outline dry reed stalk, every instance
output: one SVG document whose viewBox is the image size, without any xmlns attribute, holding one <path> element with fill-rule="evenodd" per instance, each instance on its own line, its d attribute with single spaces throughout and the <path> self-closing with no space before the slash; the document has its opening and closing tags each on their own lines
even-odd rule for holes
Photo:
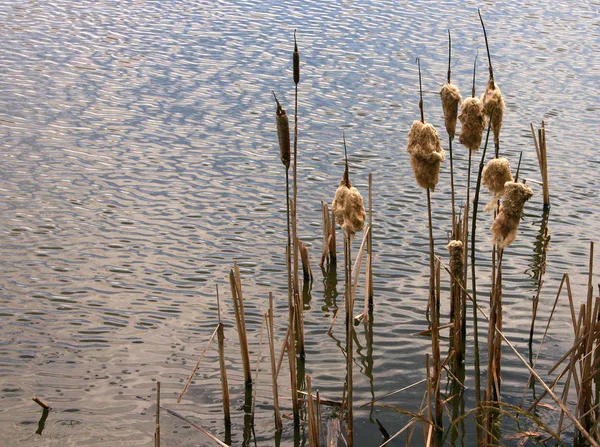
<svg viewBox="0 0 600 447">
<path fill-rule="evenodd" d="M 433 374 L 432 379 L 434 387 L 436 436 L 442 433 L 443 420 L 443 403 L 441 395 L 441 374 L 442 370 L 441 361 L 441 355 L 439 341 L 439 327 L 440 295 L 441 291 L 440 278 L 440 268 L 439 261 L 436 260 L 434 267 L 435 290 L 433 296 L 434 301 L 431 306 L 432 312 L 432 345 L 433 367 Z"/>
<path fill-rule="evenodd" d="M 175 417 L 183 421 L 204 434 L 205 435 L 218 445 L 222 447 L 229 447 L 229 445 L 221 441 L 209 432 L 200 426 L 189 419 L 178 413 L 168 408 L 160 407 L 165 411 Z"/>
<path fill-rule="evenodd" d="M 288 321 L 288 324 L 285 336 L 282 345 L 281 351 L 277 365 L 276 374 L 276 378 L 278 378 L 281 367 L 283 360 L 284 355 L 287 351 L 287 343 L 290 336 L 291 328 L 291 326 Z"/>
<path fill-rule="evenodd" d="M 319 439 L 320 438 L 319 431 L 319 427 L 317 417 L 314 406 L 315 404 L 312 393 L 312 386 L 310 374 L 306 374 L 306 379 L 308 395 L 308 412 L 307 416 L 308 422 L 308 429 L 309 447 L 319 447 L 320 444 Z"/>
<path fill-rule="evenodd" d="M 362 265 L 362 260 L 365 248 L 368 244 L 368 239 L 370 232 L 370 227 L 365 227 L 364 233 L 362 241 L 353 267 L 351 271 L 351 278 L 354 277 L 354 281 L 350 285 L 351 289 L 352 305 L 353 307 L 355 300 L 359 281 L 361 265 Z M 355 320 L 359 318 L 358 315 Z M 363 314 L 362 317 L 366 317 Z"/>
<path fill-rule="evenodd" d="M 401 392 L 414 387 L 427 381 L 425 380 L 427 379 L 423 379 L 419 381 L 395 391 L 382 396 L 360 406 L 359 408 L 361 408 L 374 404 L 374 403 L 379 401 L 397 394 Z"/>
<path fill-rule="evenodd" d="M 336 235 L 335 226 L 336 222 L 335 218 L 335 214 L 333 210 L 331 210 L 330 219 L 331 228 L 330 229 L 329 246 L 330 262 L 335 263 L 337 260 L 337 256 Z"/>
<path fill-rule="evenodd" d="M 300 58 L 296 38 L 296 29 L 294 35 L 293 68 L 293 78 L 295 85 L 294 118 L 294 132 L 293 155 L 293 199 L 291 205 L 292 229 L 293 278 L 293 297 L 292 302 L 296 303 L 300 301 L 299 281 L 299 253 L 297 231 L 297 192 L 298 188 L 297 175 L 298 124 L 298 86 L 300 79 Z M 299 332 L 299 328 L 296 328 L 295 335 L 298 339 L 301 358 L 304 356 L 304 347 L 303 332 Z M 301 322 L 302 316 L 303 308 L 297 308 L 297 319 Z"/>
<path fill-rule="evenodd" d="M 532 123 L 530 123 L 533 138 L 539 165 L 543 188 L 543 202 L 545 208 L 549 208 L 550 204 L 549 193 L 548 166 L 547 165 L 547 151 L 545 131 L 545 122 L 542 120 L 542 128 L 538 130 L 538 138 L 536 138 L 536 133 Z"/>
<path fill-rule="evenodd" d="M 317 391 L 316 400 L 316 404 L 317 408 L 316 411 L 316 415 L 318 431 L 318 435 L 319 445 L 322 445 L 323 441 L 323 436 L 322 429 L 323 425 L 322 422 L 321 401 L 319 391 Z"/>
<path fill-rule="evenodd" d="M 301 260 L 303 272 L 303 277 L 305 282 L 312 282 L 313 278 L 310 262 L 309 250 L 307 246 L 300 240 L 298 240 L 299 250 L 300 250 Z"/>
<path fill-rule="evenodd" d="M 568 408 L 562 401 L 529 364 L 518 351 L 512 343 L 506 337 L 503 332 L 496 328 L 496 332 L 500 335 L 505 344 L 510 348 L 518 359 L 535 379 L 545 390 L 564 413 L 569 418 L 590 444 L 596 447 L 600 447 L 600 444 L 593 439 L 588 432 L 582 425 L 576 416 L 574 416 Z M 485 320 L 490 321 L 488 316 L 476 303 L 466 289 L 462 288 L 464 292 L 473 304 L 475 309 L 483 316 Z M 449 269 L 440 259 L 440 263 L 445 270 L 450 274 L 451 274 Z"/>
<path fill-rule="evenodd" d="M 330 235 L 331 223 L 329 217 L 329 209 L 327 203 L 321 200 L 322 217 L 323 221 L 323 242 L 322 253 L 319 266 L 322 268 L 327 260 L 328 265 L 331 261 L 331 257 L 329 256 L 330 250 Z"/>
<path fill-rule="evenodd" d="M 275 427 L 277 431 L 283 430 L 283 427 L 279 405 L 278 387 L 277 380 L 277 372 L 275 354 L 274 327 L 274 315 L 273 296 L 271 292 L 269 294 L 269 308 L 267 314 L 265 314 L 265 319 L 269 344 L 270 358 L 272 381 Z"/>
<path fill-rule="evenodd" d="M 548 227 L 546 225 L 544 231 L 541 249 L 541 256 L 539 278 L 537 290 L 532 302 L 532 319 L 530 329 L 530 344 L 532 343 L 533 339 L 535 322 L 537 317 L 537 311 L 542 287 L 544 282 L 543 277 L 545 273 L 546 269 L 546 259 L 550 238 Z"/>
<path fill-rule="evenodd" d="M 246 328 L 245 319 L 245 315 L 239 270 L 236 260 L 234 262 L 234 269 L 230 270 L 230 284 L 235 313 L 237 327 L 240 344 L 241 355 L 244 373 L 245 382 L 247 386 L 252 386 L 252 378 L 250 366 L 250 360 Z"/>
<path fill-rule="evenodd" d="M 224 333 L 224 326 L 221 320 L 219 290 L 217 284 L 216 289 L 217 301 L 218 321 L 217 334 L 219 357 L 220 374 L 223 398 L 223 406 L 225 426 L 229 427 L 231 426 L 230 405 L 230 399 L 226 367 L 224 342 L 225 338 Z"/>
<path fill-rule="evenodd" d="M 206 346 L 202 352 L 194 368 L 190 374 L 178 398 L 177 403 L 179 403 L 183 397 L 194 377 L 199 368 L 200 364 L 209 348 L 212 341 L 218 331 L 218 325 L 213 332 Z"/>
<path fill-rule="evenodd" d="M 432 391 L 433 386 L 430 368 L 430 354 L 426 354 L 426 363 L 427 385 L 427 419 L 429 427 L 428 432 L 426 438 L 426 447 L 430 446 L 432 441 L 432 431 L 434 423 L 433 422 L 433 414 L 431 401 L 433 392 Z"/>
<path fill-rule="evenodd" d="M 259 337 L 259 346 L 257 356 L 255 371 L 255 380 L 253 392 L 252 403 L 251 417 L 252 429 L 254 432 L 254 423 L 255 409 L 257 398 L 258 387 L 259 380 L 260 368 L 262 357 L 263 330 L 267 319 L 263 319 L 261 326 Z"/>
<path fill-rule="evenodd" d="M 45 410 L 51 410 L 51 407 L 46 403 L 37 397 L 35 395 L 33 398 L 32 396 L 32 401 L 33 401 L 39 405 Z"/>
<path fill-rule="evenodd" d="M 462 363 L 463 359 L 462 351 L 464 342 L 462 338 L 462 324 L 463 318 L 462 313 L 463 309 L 462 300 L 462 292 L 457 282 L 462 280 L 464 267 L 464 247 L 462 241 L 458 240 L 452 240 L 447 246 L 450 256 L 450 268 L 452 272 L 451 283 L 451 321 L 453 324 L 453 335 L 452 339 L 454 352 L 456 352 L 454 365 L 455 369 Z"/>
<path fill-rule="evenodd" d="M 157 386 L 156 409 L 156 413 L 155 432 L 154 437 L 155 443 L 155 447 L 160 447 L 161 443 L 160 438 L 161 440 L 160 429 L 160 394 L 161 382 L 157 380 Z"/>
<path fill-rule="evenodd" d="M 287 339 L 287 354 L 290 374 L 291 390 L 292 404 L 294 425 L 298 426 L 300 423 L 300 416 L 297 383 L 296 351 L 294 345 L 295 341 L 291 331 L 290 335 Z M 296 307 L 294 306 L 290 308 L 292 321 L 295 320 Z"/>
<path fill-rule="evenodd" d="M 343 402 L 331 400 L 332 399 L 327 399 L 319 398 L 320 400 L 320 404 L 327 406 L 336 407 L 341 407 L 344 405 Z M 308 392 L 304 391 L 298 390 L 298 394 L 304 396 L 308 397 Z M 313 400 L 317 398 L 313 394 Z M 319 395 L 319 393 L 316 394 Z"/>
</svg>

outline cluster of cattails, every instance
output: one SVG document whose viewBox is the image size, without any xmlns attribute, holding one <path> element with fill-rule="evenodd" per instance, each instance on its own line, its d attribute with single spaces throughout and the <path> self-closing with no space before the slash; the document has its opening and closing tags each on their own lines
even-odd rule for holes
<svg viewBox="0 0 600 447">
<path fill-rule="evenodd" d="M 500 210 L 491 228 L 494 243 L 501 249 L 505 248 L 511 244 L 516 238 L 517 231 L 525 202 L 533 196 L 533 192 L 530 187 L 523 183 L 508 181 L 504 187 L 504 192 L 501 205 Z"/>
<path fill-rule="evenodd" d="M 408 140 L 407 152 L 411 155 L 410 159 L 417 183 L 423 188 L 434 191 L 439 179 L 439 172 L 441 163 L 445 160 L 445 153 L 441 146 L 438 134 L 434 126 L 428 123 L 420 121 L 415 121 L 412 126 L 409 133 Z"/>
<path fill-rule="evenodd" d="M 496 209 L 499 200 L 504 193 L 506 183 L 513 181 L 509 160 L 503 157 L 498 157 L 490 160 L 484 169 L 482 175 L 482 184 L 487 187 L 489 191 L 493 196 L 490 202 L 485 206 L 485 210 L 488 211 Z"/>
</svg>

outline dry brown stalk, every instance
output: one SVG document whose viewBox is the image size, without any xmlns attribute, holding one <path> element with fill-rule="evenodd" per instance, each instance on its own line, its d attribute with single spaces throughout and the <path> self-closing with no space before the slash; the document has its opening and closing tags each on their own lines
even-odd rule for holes
<svg viewBox="0 0 600 447">
<path fill-rule="evenodd" d="M 293 417 L 295 425 L 300 425 L 300 420 L 299 405 L 297 385 L 296 352 L 294 345 L 295 341 L 291 331 L 290 335 L 287 339 L 287 354 L 289 366 L 292 398 Z M 296 308 L 293 306 L 290 308 L 291 318 L 293 322 L 295 319 Z"/>
<path fill-rule="evenodd" d="M 33 396 L 35 397 L 32 397 L 32 400 L 39 405 L 45 410 L 50 410 L 51 408 L 49 405 L 37 397 Z"/>
<path fill-rule="evenodd" d="M 161 382 L 157 381 L 156 413 L 155 432 L 154 441 L 155 439 L 155 447 L 160 447 L 161 443 L 160 438 L 161 440 L 160 431 L 160 392 Z"/>
<path fill-rule="evenodd" d="M 369 234 L 368 246 L 367 259 L 367 282 L 368 280 L 367 292 L 369 303 L 369 305 L 372 309 L 373 303 L 373 282 L 372 259 L 372 238 L 373 216 L 373 180 L 372 173 L 369 173 L 368 182 L 369 214 L 368 212 L 369 226 L 371 230 Z M 368 309 L 365 309 L 365 315 L 368 315 Z"/>
<path fill-rule="evenodd" d="M 279 405 L 279 400 L 277 380 L 277 372 L 275 355 L 274 326 L 274 315 L 273 296 L 271 292 L 269 294 L 269 309 L 265 316 L 269 345 L 271 369 L 273 394 L 275 425 L 277 431 L 282 430 L 283 426 L 281 416 Z"/>
<path fill-rule="evenodd" d="M 543 188 L 543 203 L 546 208 L 550 206 L 549 191 L 548 166 L 547 165 L 547 152 L 545 128 L 545 123 L 543 120 L 541 129 L 538 129 L 538 136 L 536 139 L 536 133 L 531 122 L 530 126 L 533 138 L 539 165 Z"/>
<path fill-rule="evenodd" d="M 187 423 L 187 424 L 203 433 L 218 445 L 222 447 L 229 447 L 228 445 L 221 441 L 209 432 L 200 426 L 189 419 L 174 411 L 168 408 L 160 407 L 165 411 L 177 418 Z"/>
<path fill-rule="evenodd" d="M 245 320 L 245 314 L 244 310 L 240 276 L 237 262 L 234 261 L 234 269 L 230 270 L 230 284 L 238 332 L 245 381 L 246 385 L 252 385 L 252 378 L 250 365 L 250 361 Z"/>
<path fill-rule="evenodd" d="M 308 427 L 309 447 L 319 447 L 320 444 L 319 439 L 319 427 L 317 419 L 317 415 L 314 406 L 315 404 L 312 393 L 312 386 L 310 374 L 306 374 L 306 379 L 308 395 Z"/>
<path fill-rule="evenodd" d="M 351 265 L 352 267 L 351 248 L 351 235 L 347 230 L 344 233 L 345 257 L 345 293 L 346 301 L 345 305 L 346 309 L 346 367 L 347 373 L 346 382 L 347 386 L 346 405 L 346 433 L 347 443 L 349 447 L 353 447 L 354 434 L 353 425 L 353 332 L 353 326 L 352 322 L 353 308 L 353 295 L 351 291 L 352 284 Z"/>
<path fill-rule="evenodd" d="M 198 370 L 201 363 L 210 345 L 218 330 L 218 325 L 213 332 L 206 346 L 202 352 L 194 368 L 190 374 L 178 398 L 177 403 L 179 403 L 183 397 L 195 375 Z"/>
<path fill-rule="evenodd" d="M 230 400 L 225 358 L 225 353 L 224 342 L 225 338 L 224 333 L 224 326 L 221 320 L 220 302 L 218 284 L 216 287 L 217 304 L 218 320 L 217 334 L 219 357 L 220 374 L 221 380 L 223 399 L 223 405 L 225 426 L 228 427 L 231 425 L 230 408 Z"/>
<path fill-rule="evenodd" d="M 312 269 L 311 270 L 309 251 L 308 247 L 301 241 L 299 239 L 298 242 L 300 252 L 303 271 L 304 282 L 309 282 L 313 280 Z"/>
</svg>

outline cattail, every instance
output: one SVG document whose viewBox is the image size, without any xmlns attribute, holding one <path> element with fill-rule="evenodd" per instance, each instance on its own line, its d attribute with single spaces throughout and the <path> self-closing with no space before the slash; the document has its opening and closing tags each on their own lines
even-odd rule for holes
<svg viewBox="0 0 600 447">
<path fill-rule="evenodd" d="M 296 29 L 294 32 L 294 41 L 293 64 L 293 79 L 296 86 L 299 82 L 300 78 L 300 58 L 296 40 Z"/>
<path fill-rule="evenodd" d="M 502 204 L 499 212 L 493 224 L 491 229 L 493 237 L 493 242 L 497 244 L 499 248 L 506 248 L 515 240 L 517 231 L 525 202 L 531 198 L 533 193 L 530 187 L 522 183 L 507 182 L 504 187 L 504 192 Z"/>
<path fill-rule="evenodd" d="M 503 117 L 505 109 L 505 105 L 502 94 L 499 88 L 491 77 L 481 98 L 483 105 L 483 111 L 488 120 L 491 118 L 491 127 L 494 134 L 494 141 L 496 145 L 499 145 L 499 136 L 502 124 Z"/>
<path fill-rule="evenodd" d="M 506 158 L 500 157 L 489 161 L 487 165 L 483 170 L 482 177 L 482 182 L 494 196 L 484 209 L 488 211 L 495 209 L 498 201 L 502 196 L 504 192 L 506 182 L 512 182 L 513 178 L 510 167 L 509 161 Z"/>
<path fill-rule="evenodd" d="M 477 151 L 481 145 L 482 136 L 485 125 L 483 110 L 483 104 L 479 98 L 471 97 L 462 101 L 461 106 L 461 112 L 458 118 L 461 121 L 462 127 L 461 133 L 459 139 L 460 143 L 467 147 L 472 152 Z"/>
<path fill-rule="evenodd" d="M 461 101 L 461 96 L 458 87 L 451 83 L 445 83 L 440 92 L 445 121 L 446 130 L 449 135 L 450 139 L 454 139 L 458 112 L 458 106 Z"/>
<path fill-rule="evenodd" d="M 464 247 L 462 241 L 458 240 L 452 240 L 447 246 L 450 256 L 450 270 L 453 277 L 459 280 L 463 277 L 463 271 L 464 265 L 463 261 L 464 253 Z"/>
<path fill-rule="evenodd" d="M 445 153 L 440 144 L 440 140 L 437 132 L 433 125 L 419 121 L 415 121 L 410 129 L 407 150 L 411 157 L 410 159 L 417 182 L 421 187 L 433 191 L 438 182 L 440 165 L 445 159 Z"/>
<path fill-rule="evenodd" d="M 280 158 L 286 169 L 289 169 L 291 156 L 290 141 L 290 135 L 289 122 L 287 114 L 277 99 L 274 92 L 273 93 L 277 106 L 276 113 L 276 120 L 277 130 L 280 152 Z"/>
<path fill-rule="evenodd" d="M 354 235 L 356 232 L 361 231 L 365 223 L 366 215 L 362 197 L 358 190 L 352 186 L 349 177 L 348 163 L 346 159 L 345 171 L 332 203 L 332 210 L 335 216 L 336 221 L 342 228 L 346 232 L 350 235 Z"/>
</svg>

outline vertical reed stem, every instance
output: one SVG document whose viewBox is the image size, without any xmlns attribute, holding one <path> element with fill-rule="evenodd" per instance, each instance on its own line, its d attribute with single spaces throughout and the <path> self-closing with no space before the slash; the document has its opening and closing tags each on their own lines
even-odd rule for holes
<svg viewBox="0 0 600 447">
<path fill-rule="evenodd" d="M 161 382 L 157 380 L 156 414 L 155 437 L 155 447 L 160 447 L 161 444 L 160 439 L 160 398 Z"/>
<path fill-rule="evenodd" d="M 369 306 L 372 310 L 373 306 L 373 282 L 372 259 L 372 245 L 373 223 L 373 206 L 372 183 L 372 173 L 369 173 L 368 187 L 369 207 L 369 223 L 370 231 L 368 240 L 367 263 L 368 274 L 367 277 L 369 304 Z M 368 318 L 368 311 L 367 313 L 364 318 Z"/>
<path fill-rule="evenodd" d="M 269 343 L 271 365 L 272 381 L 273 395 L 274 409 L 275 425 L 277 432 L 283 429 L 282 420 L 279 405 L 277 377 L 277 371 L 275 355 L 274 324 L 274 315 L 273 296 L 271 292 L 269 294 L 269 309 L 267 315 L 265 316 L 267 325 L 267 332 Z"/>
<path fill-rule="evenodd" d="M 353 447 L 353 339 L 352 335 L 353 327 L 353 313 L 351 268 L 352 263 L 351 254 L 351 239 L 348 232 L 344 232 L 345 251 L 346 291 L 345 290 L 346 300 L 346 353 L 347 375 L 347 396 L 346 400 L 347 412 L 347 442 L 349 447 Z"/>
</svg>

